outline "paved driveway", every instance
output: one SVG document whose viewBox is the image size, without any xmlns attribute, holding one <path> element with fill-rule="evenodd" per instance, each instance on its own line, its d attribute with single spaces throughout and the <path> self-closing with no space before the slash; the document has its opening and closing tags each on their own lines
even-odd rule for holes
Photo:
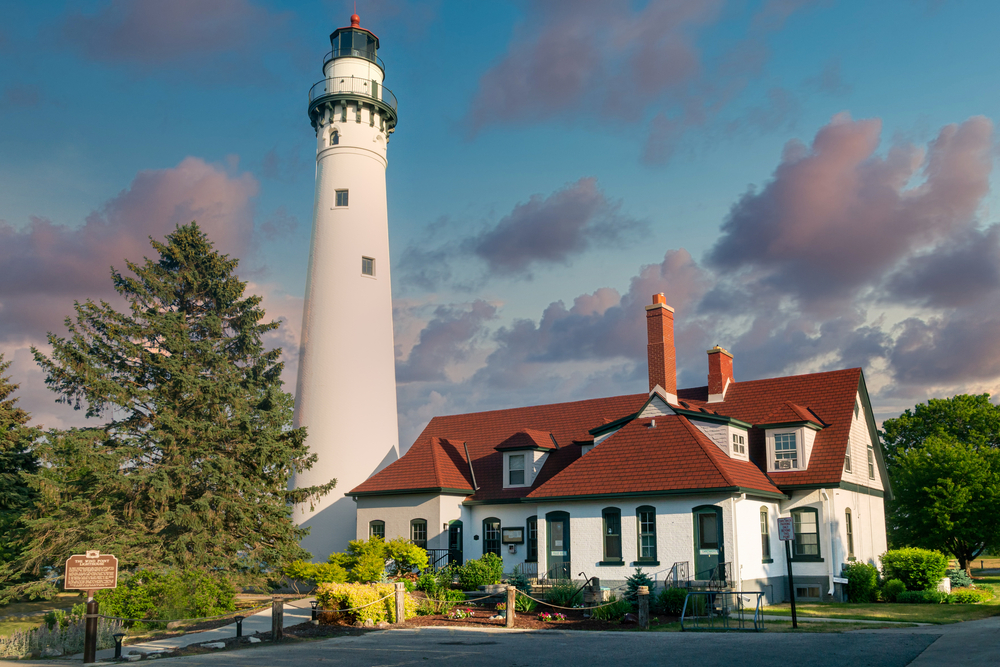
<svg viewBox="0 0 1000 667">
<path fill-rule="evenodd" d="M 952 625 L 839 633 L 785 633 L 737 634 L 547 631 L 542 632 L 463 630 L 451 628 L 427 628 L 374 632 L 359 636 L 277 646 L 262 646 L 243 650 L 164 660 L 164 667 L 204 665 L 298 667 L 320 663 L 339 667 L 428 665 L 434 662 L 485 667 L 557 666 L 592 667 L 609 665 L 691 667 L 776 667 L 789 664 L 798 667 L 942 667 L 947 666 L 972 667 L 1000 665 L 1000 617 Z M 67 665 L 67 661 L 18 661 L 2 665 Z"/>
<path fill-rule="evenodd" d="M 429 665 L 475 665 L 479 667 L 561 666 L 586 667 L 606 665 L 692 667 L 716 667 L 736 665 L 743 667 L 801 666 L 905 667 L 937 638 L 934 634 L 791 634 L 785 633 L 739 634 L 548 631 L 539 632 L 473 631 L 444 628 L 423 628 L 369 633 L 365 635 L 281 646 L 263 646 L 244 650 L 163 660 L 163 667 L 196 665 L 292 667 L 322 663 L 339 667 Z"/>
</svg>

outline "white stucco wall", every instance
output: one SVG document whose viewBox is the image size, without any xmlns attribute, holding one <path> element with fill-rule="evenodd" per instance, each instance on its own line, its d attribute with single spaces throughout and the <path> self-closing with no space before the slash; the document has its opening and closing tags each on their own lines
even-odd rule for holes
<svg viewBox="0 0 1000 667">
<path fill-rule="evenodd" d="M 777 521 L 779 514 L 779 507 L 776 501 L 750 497 L 744 497 L 736 501 L 736 517 L 739 572 L 734 573 L 740 581 L 785 575 L 783 544 L 778 540 Z M 771 563 L 764 563 L 760 525 L 760 508 L 767 508 L 768 515 L 770 554 Z"/>
<path fill-rule="evenodd" d="M 843 545 L 841 562 L 837 562 L 836 569 L 839 574 L 842 562 L 846 562 L 847 547 L 845 509 L 851 508 L 853 526 L 855 555 L 856 560 L 871 563 L 880 567 L 880 558 L 887 548 L 885 526 L 884 499 L 868 494 L 839 489 L 834 492 L 837 530 Z"/>
</svg>

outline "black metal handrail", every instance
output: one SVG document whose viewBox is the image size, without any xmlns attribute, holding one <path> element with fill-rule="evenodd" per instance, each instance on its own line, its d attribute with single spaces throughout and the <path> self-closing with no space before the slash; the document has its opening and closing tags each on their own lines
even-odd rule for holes
<svg viewBox="0 0 1000 667">
<path fill-rule="evenodd" d="M 309 104 L 322 97 L 342 93 L 346 93 L 369 97 L 381 101 L 394 111 L 397 111 L 397 100 L 394 94 L 387 88 L 370 79 L 351 76 L 346 76 L 320 80 L 309 89 Z"/>
<path fill-rule="evenodd" d="M 326 53 L 323 58 L 323 67 L 332 60 L 336 58 L 345 57 L 356 57 L 364 59 L 374 63 L 384 72 L 385 68 L 383 61 L 376 55 L 372 58 L 366 51 L 350 48 L 332 50 Z"/>
</svg>

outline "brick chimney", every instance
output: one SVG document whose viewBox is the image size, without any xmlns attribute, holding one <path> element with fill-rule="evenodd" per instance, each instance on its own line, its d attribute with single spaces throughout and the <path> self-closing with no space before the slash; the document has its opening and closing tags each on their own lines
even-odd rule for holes
<svg viewBox="0 0 1000 667">
<path fill-rule="evenodd" d="M 722 347 L 717 345 L 707 351 L 708 357 L 708 402 L 720 402 L 724 400 L 726 392 L 730 384 L 734 382 L 733 369 L 733 355 Z"/>
<path fill-rule="evenodd" d="M 649 375 L 649 388 L 651 392 L 656 386 L 660 386 L 667 396 L 669 402 L 676 403 L 677 386 L 676 375 L 676 355 L 674 341 L 674 309 L 667 305 L 664 293 L 653 295 L 653 304 L 645 306 L 646 314 L 648 343 L 647 348 Z"/>
</svg>

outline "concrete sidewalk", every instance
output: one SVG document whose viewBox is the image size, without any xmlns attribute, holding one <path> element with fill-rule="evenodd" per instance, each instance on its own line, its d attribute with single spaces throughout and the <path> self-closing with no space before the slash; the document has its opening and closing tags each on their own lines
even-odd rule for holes
<svg viewBox="0 0 1000 667">
<path fill-rule="evenodd" d="M 193 644 L 230 639 L 236 636 L 236 622 L 216 629 L 194 632 L 175 637 L 122 646 L 122 656 L 128 655 L 130 651 L 149 653 L 172 650 Z M 283 627 L 289 627 L 311 620 L 311 598 L 285 603 L 283 611 Z M 271 632 L 271 609 L 268 608 L 244 619 L 243 624 L 243 636 L 248 636 L 258 632 Z M 96 656 L 98 660 L 109 659 L 114 656 L 114 648 L 97 651 Z M 71 660 L 82 661 L 83 653 L 71 656 Z"/>
<path fill-rule="evenodd" d="M 995 616 L 990 618 L 944 625 L 936 625 L 928 627 L 897 629 L 859 630 L 854 632 L 867 634 L 884 633 L 928 634 L 939 635 L 938 639 L 911 662 L 908 667 L 933 667 L 954 666 L 963 667 L 1000 665 L 1000 616 Z"/>
</svg>

